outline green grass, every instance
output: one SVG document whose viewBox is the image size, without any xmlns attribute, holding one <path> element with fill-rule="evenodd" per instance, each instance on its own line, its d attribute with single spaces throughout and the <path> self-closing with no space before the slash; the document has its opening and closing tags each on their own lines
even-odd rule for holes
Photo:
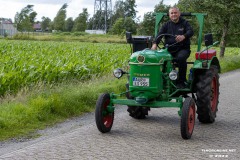
<svg viewBox="0 0 240 160">
<path fill-rule="evenodd" d="M 82 32 L 72 32 L 74 33 L 67 32 L 49 33 L 39 33 L 34 32 L 30 33 L 22 33 L 16 34 L 13 38 L 9 38 L 7 39 L 24 40 L 28 40 L 47 41 L 56 41 L 67 42 L 71 41 L 80 42 L 102 43 L 126 43 L 126 38 L 122 36 L 112 35 L 108 35 L 102 34 L 104 35 L 89 34 Z"/>
<path fill-rule="evenodd" d="M 218 58 L 220 59 L 220 63 L 222 70 L 222 72 L 226 72 L 231 71 L 237 69 L 239 69 L 240 67 L 240 48 L 230 47 L 232 48 L 226 48 L 226 53 L 224 57 L 225 58 Z"/>
<path fill-rule="evenodd" d="M 37 91 L 29 91 L 26 96 L 23 92 L 14 97 L 10 96 L 3 99 L 0 105 L 0 141 L 12 138 L 24 137 L 33 136 L 35 130 L 44 128 L 71 117 L 78 116 L 84 113 L 93 111 L 95 104 L 100 93 L 109 92 L 116 92 L 114 93 L 124 92 L 125 88 L 125 79 L 117 80 L 111 76 L 93 80 L 83 83 L 71 83 L 71 82 L 52 87 L 50 86 L 44 87 Z"/>
</svg>

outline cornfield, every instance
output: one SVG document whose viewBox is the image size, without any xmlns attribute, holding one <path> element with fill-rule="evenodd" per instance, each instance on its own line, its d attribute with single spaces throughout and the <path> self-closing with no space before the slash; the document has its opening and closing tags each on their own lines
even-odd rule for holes
<svg viewBox="0 0 240 160">
<path fill-rule="evenodd" d="M 130 53 L 130 49 L 128 45 L 124 44 L 91 43 L 77 42 L 62 42 L 28 41 L 0 40 L 0 52 L 1 56 L 0 61 L 0 95 L 4 95 L 6 92 L 15 93 L 22 87 L 33 85 L 39 82 L 50 83 L 60 82 L 71 79 L 87 80 L 94 76 L 101 76 L 112 71 L 115 67 L 120 67 L 126 64 Z"/>
</svg>

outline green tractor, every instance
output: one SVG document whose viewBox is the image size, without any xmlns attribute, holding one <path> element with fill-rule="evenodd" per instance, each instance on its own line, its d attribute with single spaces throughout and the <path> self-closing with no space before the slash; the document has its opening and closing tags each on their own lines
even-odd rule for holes
<svg viewBox="0 0 240 160">
<path fill-rule="evenodd" d="M 157 108 L 170 107 L 179 108 L 178 114 L 181 118 L 180 128 L 182 139 L 190 139 L 192 135 L 195 123 L 196 112 L 197 112 L 199 121 L 203 123 L 213 123 L 216 117 L 216 113 L 218 109 L 219 97 L 219 77 L 220 67 L 219 62 L 216 56 L 216 51 L 210 48 L 213 46 L 218 44 L 218 42 L 213 43 L 212 34 L 207 34 L 204 36 L 205 40 L 205 48 L 201 51 L 202 35 L 205 14 L 201 13 L 182 13 L 181 16 L 195 16 L 199 24 L 198 46 L 194 62 L 187 62 L 190 67 L 187 83 L 187 88 L 179 89 L 176 87 L 176 83 L 178 76 L 178 67 L 168 50 L 168 46 L 159 47 L 159 50 L 150 50 L 151 44 L 151 37 L 145 36 L 132 37 L 131 33 L 126 33 L 127 42 L 133 44 L 133 52 L 129 60 L 129 70 L 125 71 L 118 69 L 114 70 L 114 77 L 119 78 L 126 74 L 128 78 L 128 82 L 126 85 L 126 92 L 118 94 L 110 93 L 105 93 L 100 95 L 96 103 L 95 115 L 95 119 L 98 130 L 103 133 L 109 132 L 112 127 L 114 119 L 114 105 L 128 105 L 128 111 L 130 116 L 136 119 L 142 119 L 146 117 L 151 108 Z M 167 13 L 156 13 L 156 17 L 155 34 L 157 34 L 160 23 L 164 16 L 167 16 Z M 194 107 L 196 103 L 197 108 Z"/>
</svg>

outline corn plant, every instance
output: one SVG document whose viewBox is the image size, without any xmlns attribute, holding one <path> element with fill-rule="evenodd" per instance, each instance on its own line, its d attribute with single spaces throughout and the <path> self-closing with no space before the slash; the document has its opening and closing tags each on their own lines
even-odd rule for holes
<svg viewBox="0 0 240 160">
<path fill-rule="evenodd" d="M 87 80 L 94 76 L 101 76 L 112 71 L 116 67 L 120 67 L 127 64 L 127 59 L 129 58 L 130 48 L 125 44 L 90 43 L 80 42 L 62 42 L 28 41 L 0 40 L 0 52 L 1 56 L 0 61 L 0 94 L 3 95 L 7 92 L 15 93 L 22 87 L 34 85 L 39 82 L 48 83 L 54 83 L 72 79 L 83 80 Z"/>
</svg>

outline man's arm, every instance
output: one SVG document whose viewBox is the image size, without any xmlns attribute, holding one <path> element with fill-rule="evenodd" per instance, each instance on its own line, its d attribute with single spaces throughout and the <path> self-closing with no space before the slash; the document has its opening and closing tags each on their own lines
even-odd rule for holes
<svg viewBox="0 0 240 160">
<path fill-rule="evenodd" d="M 191 38 L 192 37 L 194 33 L 191 25 L 190 25 L 188 21 L 186 21 L 185 24 L 186 33 L 184 34 L 185 38 Z"/>
</svg>

